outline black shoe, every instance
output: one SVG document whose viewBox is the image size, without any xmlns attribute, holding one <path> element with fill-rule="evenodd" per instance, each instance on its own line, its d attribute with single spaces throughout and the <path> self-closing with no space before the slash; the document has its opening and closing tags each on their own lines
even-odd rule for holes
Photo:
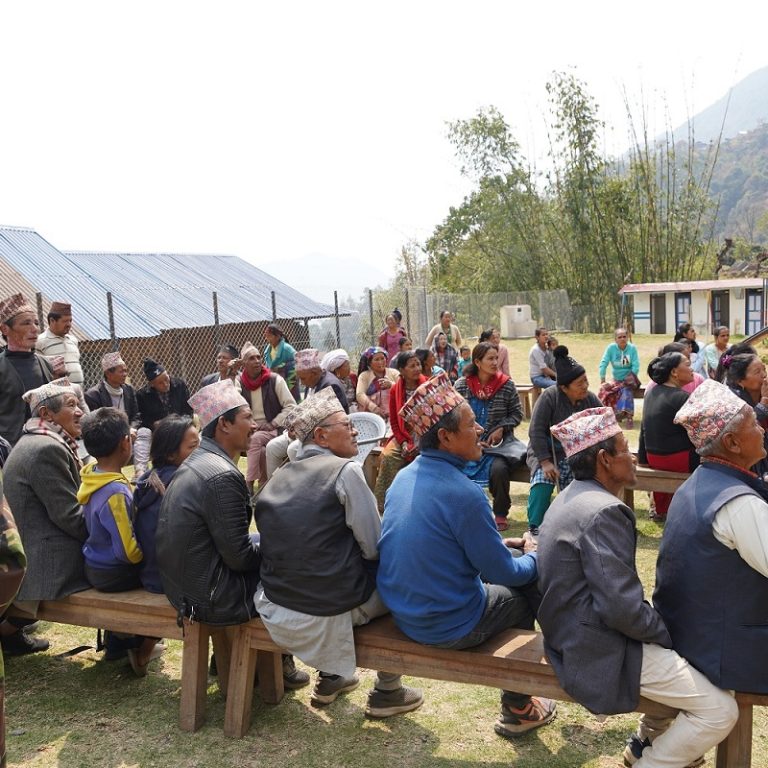
<svg viewBox="0 0 768 768">
<path fill-rule="evenodd" d="M 292 655 L 284 655 L 282 663 L 283 680 L 285 689 L 296 690 L 306 686 L 310 681 L 310 677 L 308 673 L 302 670 L 297 669 Z"/>
<path fill-rule="evenodd" d="M 529 526 L 529 531 L 531 535 L 535 537 L 539 535 L 539 530 L 538 526 L 532 525 Z"/>
<path fill-rule="evenodd" d="M 21 656 L 44 651 L 49 648 L 49 641 L 41 638 L 31 637 L 22 630 L 10 635 L 0 637 L 0 645 L 5 656 Z"/>
</svg>

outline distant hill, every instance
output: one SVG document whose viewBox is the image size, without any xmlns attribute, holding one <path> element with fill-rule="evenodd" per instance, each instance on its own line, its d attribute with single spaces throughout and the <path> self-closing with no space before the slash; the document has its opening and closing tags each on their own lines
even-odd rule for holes
<svg viewBox="0 0 768 768">
<path fill-rule="evenodd" d="M 751 131 L 768 121 L 768 66 L 750 74 L 738 83 L 718 101 L 694 116 L 692 120 L 695 141 L 709 142 L 717 139 L 722 128 L 724 138 L 734 137 L 743 132 Z M 683 123 L 674 130 L 675 140 L 688 139 L 688 123 Z"/>
</svg>

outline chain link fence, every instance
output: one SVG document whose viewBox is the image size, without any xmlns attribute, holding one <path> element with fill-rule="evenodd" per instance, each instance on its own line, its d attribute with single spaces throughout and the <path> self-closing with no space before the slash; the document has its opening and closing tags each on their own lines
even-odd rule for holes
<svg viewBox="0 0 768 768">
<path fill-rule="evenodd" d="M 80 340 L 80 353 L 86 388 L 97 385 L 102 378 L 101 359 L 108 352 L 119 350 L 128 368 L 130 381 L 138 388 L 145 384 L 143 362 L 146 357 L 162 363 L 171 375 L 184 379 L 192 392 L 197 389 L 202 378 L 216 369 L 215 360 L 219 346 L 229 344 L 240 350 L 249 341 L 261 349 L 266 346 L 265 331 L 270 321 L 280 326 L 288 343 L 298 350 L 311 346 L 323 353 L 341 347 L 348 352 L 354 370 L 363 350 L 376 343 L 386 324 L 386 316 L 397 308 L 402 314 L 402 323 L 415 348 L 422 345 L 431 328 L 438 323 L 441 310 L 451 310 L 465 340 L 475 340 L 483 329 L 500 326 L 500 309 L 507 305 L 530 305 L 532 320 L 554 330 L 569 330 L 572 326 L 571 306 L 566 291 L 515 292 L 479 294 L 455 294 L 430 292 L 422 286 L 369 291 L 358 301 L 346 306 L 340 306 L 336 295 L 331 314 L 325 317 L 292 317 L 281 311 L 279 296 L 271 295 L 272 318 L 236 323 L 220 323 L 219 317 L 237 314 L 228 302 L 237 300 L 224 293 L 211 292 L 204 306 L 196 296 L 196 317 L 210 317 L 209 323 L 192 327 L 171 328 L 152 335 L 137 336 L 135 316 L 129 323 L 124 307 L 131 304 L 131 293 L 150 289 L 125 287 L 117 298 L 108 293 L 103 298 L 105 326 L 109 328 L 108 338 Z M 164 302 L 183 317 L 185 302 L 193 300 L 183 292 L 168 288 L 153 288 L 153 300 Z M 45 328 L 41 297 L 38 293 L 41 328 Z M 92 304 L 96 309 L 100 302 L 96 299 Z"/>
</svg>

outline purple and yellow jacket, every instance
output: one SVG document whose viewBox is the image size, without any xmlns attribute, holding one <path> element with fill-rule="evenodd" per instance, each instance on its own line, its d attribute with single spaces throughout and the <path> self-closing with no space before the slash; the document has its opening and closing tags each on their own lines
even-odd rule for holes
<svg viewBox="0 0 768 768">
<path fill-rule="evenodd" d="M 89 537 L 83 545 L 83 554 L 87 565 L 94 568 L 107 569 L 118 566 L 137 564 L 142 561 L 143 555 L 136 539 L 131 519 L 132 491 L 129 482 L 121 473 L 101 472 L 95 462 L 81 469 L 81 483 L 77 497 L 82 506 Z"/>
</svg>

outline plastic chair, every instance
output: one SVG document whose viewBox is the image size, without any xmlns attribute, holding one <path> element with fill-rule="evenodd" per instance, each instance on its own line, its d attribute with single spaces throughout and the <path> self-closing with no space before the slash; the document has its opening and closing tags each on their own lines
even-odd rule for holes
<svg viewBox="0 0 768 768">
<path fill-rule="evenodd" d="M 379 443 L 386 433 L 386 422 L 378 414 L 367 412 L 354 412 L 349 415 L 350 420 L 358 433 L 357 439 L 358 449 L 358 454 L 353 459 L 362 465 L 373 447 Z"/>
</svg>

